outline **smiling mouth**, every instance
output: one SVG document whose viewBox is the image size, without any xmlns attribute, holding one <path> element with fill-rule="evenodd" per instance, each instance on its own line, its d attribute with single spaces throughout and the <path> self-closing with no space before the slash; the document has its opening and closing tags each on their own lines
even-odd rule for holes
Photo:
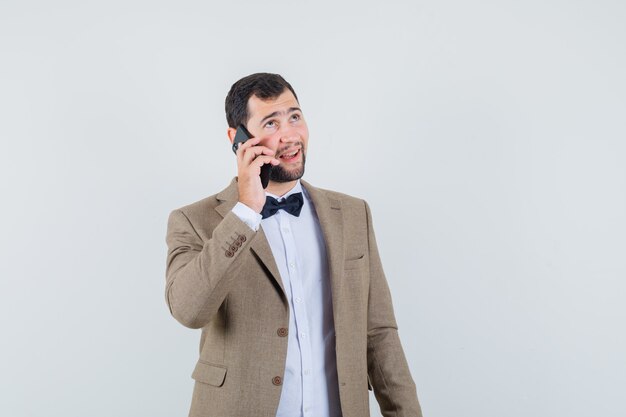
<svg viewBox="0 0 626 417">
<path fill-rule="evenodd" d="M 285 153 L 280 156 L 279 159 L 289 162 L 293 161 L 300 156 L 300 149 L 296 149 L 296 150 L 289 153 Z"/>
</svg>

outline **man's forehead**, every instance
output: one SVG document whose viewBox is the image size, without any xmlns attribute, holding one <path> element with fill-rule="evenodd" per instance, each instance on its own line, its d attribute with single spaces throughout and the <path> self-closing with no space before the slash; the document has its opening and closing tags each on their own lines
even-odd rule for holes
<svg viewBox="0 0 626 417">
<path fill-rule="evenodd" d="M 258 117 L 262 117 L 266 116 L 266 113 L 271 113 L 275 111 L 286 111 L 290 108 L 299 107 L 298 102 L 290 90 L 287 89 L 279 96 L 273 99 L 264 100 L 254 95 L 249 98 L 248 105 L 249 114 L 251 118 Z"/>
</svg>

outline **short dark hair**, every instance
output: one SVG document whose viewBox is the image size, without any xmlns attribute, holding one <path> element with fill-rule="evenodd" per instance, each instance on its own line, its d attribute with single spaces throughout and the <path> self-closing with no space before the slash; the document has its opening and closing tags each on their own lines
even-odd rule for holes
<svg viewBox="0 0 626 417">
<path fill-rule="evenodd" d="M 279 74 L 265 73 L 255 73 L 242 78 L 233 84 L 225 99 L 225 109 L 228 126 L 232 128 L 237 128 L 240 123 L 245 126 L 249 118 L 248 110 L 247 106 L 249 98 L 254 95 L 263 100 L 274 99 L 283 93 L 285 89 L 289 89 L 298 101 L 297 95 L 291 85 Z"/>
</svg>

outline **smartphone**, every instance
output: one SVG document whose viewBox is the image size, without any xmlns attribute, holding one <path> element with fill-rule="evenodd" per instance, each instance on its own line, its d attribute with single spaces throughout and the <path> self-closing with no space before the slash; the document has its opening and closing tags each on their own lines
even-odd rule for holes
<svg viewBox="0 0 626 417">
<path fill-rule="evenodd" d="M 247 129 L 241 123 L 237 129 L 235 137 L 233 143 L 232 148 L 234 153 L 236 154 L 238 147 L 243 143 L 249 139 L 253 137 Z M 263 189 L 267 188 L 269 181 L 270 173 L 272 166 L 271 164 L 265 164 L 261 167 L 260 176 L 261 182 Z"/>
</svg>

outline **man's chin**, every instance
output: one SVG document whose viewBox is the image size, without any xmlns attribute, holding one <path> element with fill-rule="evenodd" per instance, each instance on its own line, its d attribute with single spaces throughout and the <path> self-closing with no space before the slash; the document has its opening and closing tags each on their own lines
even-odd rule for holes
<svg viewBox="0 0 626 417">
<path fill-rule="evenodd" d="M 281 183 L 289 182 L 294 181 L 299 179 L 303 176 L 304 172 L 304 167 L 303 165 L 299 167 L 289 170 L 279 165 L 271 168 L 270 174 L 270 180 L 274 182 Z"/>
</svg>

